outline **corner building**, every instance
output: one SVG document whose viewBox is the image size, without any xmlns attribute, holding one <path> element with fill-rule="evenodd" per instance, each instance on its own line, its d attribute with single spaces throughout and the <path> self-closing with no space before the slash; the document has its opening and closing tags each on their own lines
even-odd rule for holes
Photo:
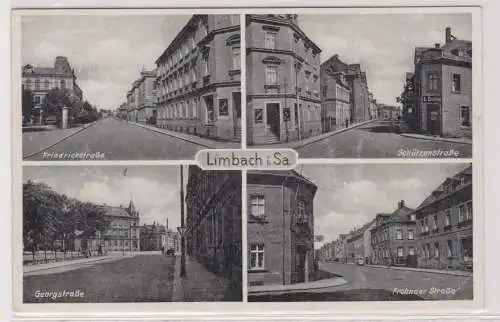
<svg viewBox="0 0 500 322">
<path fill-rule="evenodd" d="M 248 213 L 248 280 L 250 286 L 270 284 L 290 284 L 311 281 L 315 275 L 314 256 L 314 232 L 313 201 L 317 189 L 316 185 L 294 171 L 251 171 L 247 175 Z"/>
<path fill-rule="evenodd" d="M 428 196 L 416 210 L 419 251 L 418 265 L 422 267 L 448 269 L 472 269 L 473 253 L 473 215 L 472 192 L 472 165 L 448 178 Z"/>
<path fill-rule="evenodd" d="M 157 60 L 157 97 L 158 111 L 156 125 L 161 128 L 212 138 L 237 141 L 241 140 L 241 82 L 240 78 L 241 70 L 240 26 L 239 15 L 193 15 L 167 48 Z"/>
<path fill-rule="evenodd" d="M 209 270 L 220 276 L 230 279 L 234 288 L 241 291 L 242 283 L 242 258 L 241 181 L 242 176 L 240 171 L 204 171 L 196 166 L 190 166 L 186 191 L 186 247 L 188 255 L 201 263 Z"/>
<path fill-rule="evenodd" d="M 247 15 L 246 20 L 247 106 L 247 143 L 253 145 L 266 144 L 304 139 L 321 133 L 320 69 L 320 48 L 300 29 L 297 15 Z"/>
</svg>

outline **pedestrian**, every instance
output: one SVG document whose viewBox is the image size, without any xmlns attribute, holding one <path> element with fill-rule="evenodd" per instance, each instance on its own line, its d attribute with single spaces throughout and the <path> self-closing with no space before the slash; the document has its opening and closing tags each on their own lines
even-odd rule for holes
<svg viewBox="0 0 500 322">
<path fill-rule="evenodd" d="M 347 118 L 346 117 L 345 122 L 345 126 L 347 129 L 349 122 Z"/>
</svg>

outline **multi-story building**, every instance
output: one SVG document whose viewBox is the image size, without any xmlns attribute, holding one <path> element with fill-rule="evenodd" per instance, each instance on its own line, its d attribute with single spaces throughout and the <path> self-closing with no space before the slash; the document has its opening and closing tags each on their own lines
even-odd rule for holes
<svg viewBox="0 0 500 322">
<path fill-rule="evenodd" d="M 143 224 L 140 228 L 140 249 L 143 251 L 156 251 L 160 250 L 163 245 L 163 241 L 165 240 L 166 232 L 165 226 L 155 223 L 149 225 Z"/>
<path fill-rule="evenodd" d="M 346 243 L 348 236 L 347 234 L 340 234 L 335 244 L 335 250 L 336 260 L 341 262 L 345 262 L 347 258 L 347 247 Z"/>
<path fill-rule="evenodd" d="M 101 205 L 100 208 L 103 212 L 104 217 L 104 221 L 109 223 L 107 230 L 102 232 L 97 232 L 95 236 L 86 240 L 86 249 L 93 250 L 98 250 L 99 244 L 104 251 L 121 251 L 123 252 L 136 251 L 140 250 L 140 232 L 139 221 L 140 223 L 139 213 L 136 209 L 132 200 L 129 203 L 128 207 L 118 206 Z M 75 249 L 81 249 L 81 240 L 75 242 Z"/>
<path fill-rule="evenodd" d="M 372 119 L 378 119 L 378 115 L 377 102 L 375 98 L 374 97 L 373 93 L 369 92 L 368 94 L 369 108 L 369 118 Z"/>
<path fill-rule="evenodd" d="M 250 286 L 269 284 L 290 284 L 311 281 L 315 275 L 314 254 L 314 232 L 313 201 L 317 189 L 316 185 L 294 171 L 252 171 L 247 173 L 248 214 L 248 280 Z"/>
<path fill-rule="evenodd" d="M 333 57 L 321 64 L 321 93 L 322 123 L 324 132 L 328 132 L 347 127 L 351 120 L 351 89 L 347 83 L 345 71 L 340 64 L 332 63 L 332 60 L 338 59 L 338 55 Z"/>
<path fill-rule="evenodd" d="M 246 19 L 247 105 L 247 143 L 253 145 L 299 140 L 321 133 L 320 69 L 320 48 L 312 41 L 306 35 L 299 26 L 297 15 L 247 15 Z"/>
<path fill-rule="evenodd" d="M 53 67 L 37 67 L 30 64 L 24 65 L 22 69 L 22 87 L 29 90 L 33 93 L 34 106 L 36 109 L 40 109 L 44 99 L 48 92 L 55 89 L 65 90 L 68 95 L 68 97 L 74 101 L 82 101 L 83 97 L 82 90 L 78 85 L 76 80 L 77 80 L 74 70 L 69 63 L 67 57 L 61 56 L 57 56 Z"/>
<path fill-rule="evenodd" d="M 167 230 L 162 241 L 162 247 L 163 245 L 165 251 L 172 250 L 174 250 L 174 254 L 178 254 L 181 252 L 181 248 L 180 235 L 176 232 L 170 229 L 167 229 Z"/>
<path fill-rule="evenodd" d="M 416 120 L 419 130 L 425 133 L 444 136 L 472 136 L 472 41 L 456 39 L 451 33 L 451 28 L 447 27 L 445 33 L 445 42 L 442 46 L 436 43 L 434 47 L 415 47 L 413 80 L 414 88 L 414 101 Z"/>
<path fill-rule="evenodd" d="M 473 248 L 472 236 L 473 222 L 472 183 L 472 165 L 448 178 L 437 188 L 417 207 L 416 212 L 419 253 L 418 264 L 423 267 L 465 269 L 472 268 Z"/>
<path fill-rule="evenodd" d="M 132 83 L 132 87 L 127 93 L 128 120 L 142 123 L 155 124 L 157 115 L 156 98 L 157 91 L 156 86 L 156 71 L 148 71 L 143 69 L 141 70 L 140 77 Z"/>
<path fill-rule="evenodd" d="M 377 214 L 375 221 L 375 226 L 371 230 L 371 239 L 370 241 L 372 249 L 371 260 L 372 264 L 397 265 L 401 265 L 416 266 L 415 258 L 416 252 L 416 227 L 415 210 L 405 206 L 404 199 L 398 203 L 397 209 L 393 212 L 388 214 Z"/>
<path fill-rule="evenodd" d="M 204 171 L 196 166 L 190 166 L 186 194 L 186 225 L 187 229 L 186 242 L 188 255 L 202 263 L 211 271 L 232 281 L 234 289 L 242 291 L 242 230 L 241 214 L 242 210 L 241 199 L 241 171 Z"/>
<path fill-rule="evenodd" d="M 346 262 L 353 262 L 357 259 L 361 258 L 366 261 L 370 256 L 371 252 L 371 247 L 370 243 L 371 239 L 371 234 L 370 230 L 374 225 L 376 221 L 372 220 L 361 227 L 350 232 L 345 242 L 347 252 L 346 253 Z"/>
<path fill-rule="evenodd" d="M 324 244 L 320 249 L 320 255 L 322 260 L 328 261 L 332 261 L 336 258 L 335 249 L 335 241 L 331 241 L 331 242 Z"/>
<path fill-rule="evenodd" d="M 158 107 L 157 126 L 163 128 L 213 138 L 239 141 L 241 137 L 241 67 L 240 26 L 239 15 L 194 15 L 187 23 L 157 60 Z"/>
</svg>

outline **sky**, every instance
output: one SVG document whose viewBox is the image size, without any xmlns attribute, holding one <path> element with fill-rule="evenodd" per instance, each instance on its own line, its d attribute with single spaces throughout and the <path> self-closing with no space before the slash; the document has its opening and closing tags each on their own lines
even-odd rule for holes
<svg viewBox="0 0 500 322">
<path fill-rule="evenodd" d="M 354 164 L 332 165 L 303 165 L 301 174 L 316 184 L 318 188 L 314 201 L 314 219 L 315 235 L 324 235 L 324 243 L 336 240 L 339 234 L 349 233 L 355 226 L 359 228 L 373 219 L 377 213 L 392 213 L 397 207 L 399 201 L 404 200 L 406 206 L 414 209 L 436 188 L 448 177 L 454 175 L 470 165 L 466 164 L 435 163 L 437 164 Z M 300 165 L 296 170 L 300 172 Z"/>
<path fill-rule="evenodd" d="M 23 169 L 24 182 L 30 179 L 36 182 L 42 182 L 48 185 L 57 192 L 85 201 L 113 206 L 128 206 L 131 197 L 140 215 L 140 224 L 151 224 L 155 222 L 165 225 L 167 217 L 169 222 L 169 228 L 175 230 L 180 224 L 180 173 L 179 166 L 91 166 L 87 167 L 79 166 L 40 166 L 32 167 L 26 165 Z M 187 166 L 184 166 L 184 186 L 187 182 Z M 122 173 L 127 167 L 126 176 Z"/>
<path fill-rule="evenodd" d="M 81 15 L 63 15 L 23 16 L 22 23 L 22 65 L 29 64 L 37 66 L 53 67 L 56 55 L 66 56 L 74 69 L 84 96 L 91 104 L 103 109 L 117 109 L 121 103 L 126 101 L 126 94 L 131 86 L 133 81 L 139 78 L 141 69 L 154 69 L 155 61 L 167 47 L 191 16 L 181 15 Z"/>
<path fill-rule="evenodd" d="M 435 43 L 443 44 L 445 40 L 445 28 L 450 27 L 453 35 L 459 39 L 472 40 L 472 18 L 470 14 L 399 14 L 367 14 L 345 15 L 299 15 L 299 24 L 308 37 L 322 49 L 321 62 L 325 61 L 334 54 L 338 54 L 340 59 L 346 63 L 360 63 L 362 69 L 366 71 L 369 90 L 373 93 L 377 102 L 392 105 L 396 104 L 395 98 L 402 93 L 406 72 L 413 72 L 413 62 L 414 48 L 419 46 L 428 47 L 433 47 Z"/>
</svg>

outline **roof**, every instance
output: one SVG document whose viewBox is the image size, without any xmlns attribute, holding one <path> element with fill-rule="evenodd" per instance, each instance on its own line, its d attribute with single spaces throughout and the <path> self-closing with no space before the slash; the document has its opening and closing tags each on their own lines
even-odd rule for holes
<svg viewBox="0 0 500 322">
<path fill-rule="evenodd" d="M 126 208 L 113 206 L 103 205 L 101 205 L 100 208 L 104 210 L 106 216 L 117 217 L 133 217 L 132 214 L 130 214 Z"/>
<path fill-rule="evenodd" d="M 432 193 L 426 198 L 424 200 L 417 208 L 416 210 L 420 210 L 433 203 L 436 201 L 441 199 L 441 197 L 435 195 L 434 192 L 438 191 L 442 186 L 445 182 L 449 181 L 451 178 L 455 178 L 460 175 L 472 175 L 472 165 L 469 165 L 468 167 L 457 173 L 451 177 L 446 178 L 436 189 L 434 189 Z"/>
<path fill-rule="evenodd" d="M 314 193 L 317 189 L 317 185 L 311 181 L 294 170 L 264 170 L 266 171 L 260 170 L 253 170 L 248 172 L 248 175 L 277 176 L 285 178 L 290 178 L 290 177 L 309 185 L 313 187 Z"/>
<path fill-rule="evenodd" d="M 402 206 L 394 211 L 388 219 L 387 222 L 395 222 L 404 221 L 408 220 L 408 215 L 414 212 L 416 210 L 405 206 Z"/>
</svg>

